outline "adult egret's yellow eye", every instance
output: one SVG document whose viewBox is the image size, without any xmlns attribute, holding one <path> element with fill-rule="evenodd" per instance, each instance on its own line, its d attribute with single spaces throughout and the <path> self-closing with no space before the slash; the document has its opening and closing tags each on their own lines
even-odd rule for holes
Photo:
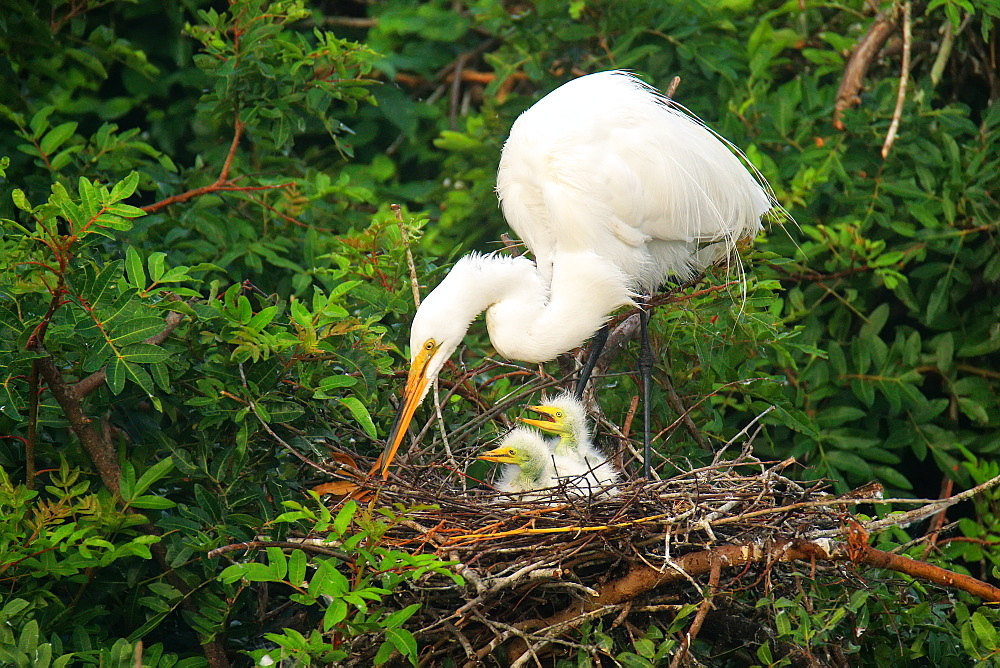
<svg viewBox="0 0 1000 668">
<path fill-rule="evenodd" d="M 424 349 L 428 351 L 432 350 L 436 347 L 436 343 L 434 339 L 429 339 L 424 345 Z"/>
</svg>

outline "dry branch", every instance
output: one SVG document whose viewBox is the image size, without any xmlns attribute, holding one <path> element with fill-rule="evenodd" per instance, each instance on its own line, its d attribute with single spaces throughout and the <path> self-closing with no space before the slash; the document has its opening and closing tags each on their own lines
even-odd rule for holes
<svg viewBox="0 0 1000 668">
<path fill-rule="evenodd" d="M 846 65 L 836 98 L 833 123 L 835 128 L 842 131 L 845 127 L 842 120 L 844 111 L 857 105 L 860 101 L 859 93 L 863 87 L 867 71 L 888 38 L 896 28 L 894 15 L 882 13 L 877 16 L 867 32 L 857 44 Z"/>
</svg>

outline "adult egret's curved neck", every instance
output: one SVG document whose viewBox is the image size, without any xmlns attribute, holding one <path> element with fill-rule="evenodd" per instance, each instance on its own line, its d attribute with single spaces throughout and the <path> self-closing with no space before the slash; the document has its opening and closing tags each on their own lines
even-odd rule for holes
<svg viewBox="0 0 1000 668">
<path fill-rule="evenodd" d="M 601 327 L 611 312 L 623 305 L 632 303 L 627 278 L 611 263 L 592 252 L 556 254 L 552 261 L 552 282 L 547 286 L 535 269 L 532 280 L 515 280 L 505 283 L 498 297 L 488 309 L 486 317 L 492 344 L 503 357 L 529 362 L 544 362 L 581 345 Z"/>
</svg>

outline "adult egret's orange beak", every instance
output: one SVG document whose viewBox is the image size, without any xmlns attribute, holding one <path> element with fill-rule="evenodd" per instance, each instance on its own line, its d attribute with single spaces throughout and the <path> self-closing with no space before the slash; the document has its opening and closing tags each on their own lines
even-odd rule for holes
<svg viewBox="0 0 1000 668">
<path fill-rule="evenodd" d="M 421 349 L 412 362 L 403 395 L 403 401 L 389 434 L 385 449 L 369 472 L 370 476 L 380 469 L 383 479 L 388 479 L 388 468 L 395 456 L 406 433 L 415 411 L 425 396 L 430 380 L 427 373 L 427 368 L 430 360 L 438 350 L 439 345 L 430 339 Z"/>
<path fill-rule="evenodd" d="M 520 422 L 540 429 L 548 433 L 557 434 L 561 436 L 567 434 L 569 429 L 565 421 L 561 419 L 561 410 L 552 406 L 531 406 L 527 409 L 544 417 L 546 419 L 517 418 Z"/>
<path fill-rule="evenodd" d="M 497 448 L 486 452 L 478 456 L 477 459 L 499 463 L 516 464 L 520 462 L 512 455 L 510 447 L 499 447 Z"/>
</svg>

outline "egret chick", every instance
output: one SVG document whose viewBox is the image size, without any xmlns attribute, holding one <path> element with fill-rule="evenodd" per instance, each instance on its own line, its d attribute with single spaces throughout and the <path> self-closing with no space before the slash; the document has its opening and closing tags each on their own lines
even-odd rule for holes
<svg viewBox="0 0 1000 668">
<path fill-rule="evenodd" d="M 604 455 L 593 443 L 585 409 L 582 403 L 568 393 L 557 396 L 545 405 L 533 406 L 528 408 L 546 419 L 519 418 L 521 421 L 559 437 L 552 449 L 558 476 L 586 476 L 586 484 L 595 489 L 605 488 L 608 494 L 618 493 L 613 486 L 620 481 L 620 475 Z"/>
<path fill-rule="evenodd" d="M 505 437 L 497 448 L 483 453 L 478 459 L 506 464 L 500 479 L 493 484 L 496 489 L 505 493 L 521 493 L 524 500 L 535 500 L 549 495 L 547 493 L 533 494 L 527 493 L 554 487 L 558 484 L 551 452 L 543 437 L 536 431 L 524 428 L 516 428 Z"/>
</svg>

